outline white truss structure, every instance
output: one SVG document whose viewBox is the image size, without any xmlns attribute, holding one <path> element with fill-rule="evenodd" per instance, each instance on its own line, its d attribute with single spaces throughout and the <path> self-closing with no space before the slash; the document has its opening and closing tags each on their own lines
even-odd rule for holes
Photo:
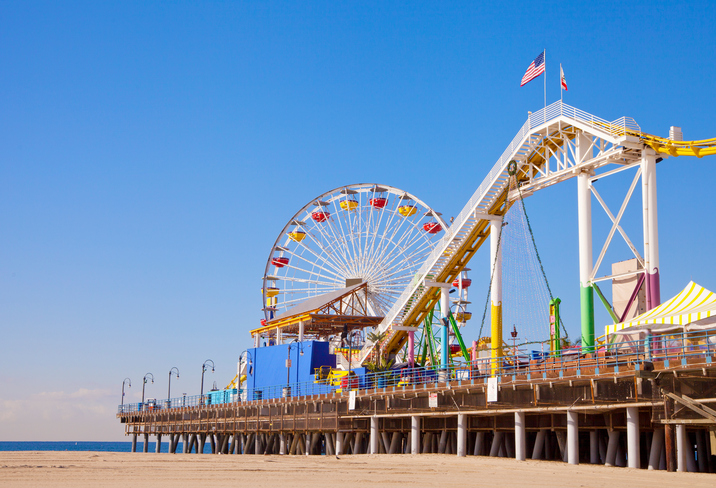
<svg viewBox="0 0 716 488">
<path fill-rule="evenodd" d="M 612 229 L 590 277 L 591 282 L 612 277 L 595 278 L 609 243 L 617 231 L 623 237 L 643 266 L 644 260 L 621 227 L 620 220 L 638 180 L 641 170 L 637 174 L 622 207 L 615 218 L 592 184 L 596 180 L 639 165 L 646 151 L 652 151 L 640 141 L 641 128 L 632 118 L 624 117 L 610 122 L 559 101 L 531 114 L 461 211 L 434 250 L 430 253 L 410 286 L 403 291 L 378 327 L 378 332 L 389 331 L 384 344 L 396 344 L 404 332 L 390 326 L 414 327 L 420 324 L 420 317 L 415 314 L 416 307 L 434 299 L 436 288 L 426 280 L 450 283 L 465 266 L 474 252 L 475 234 L 479 233 L 483 237 L 489 233 L 489 221 L 499 218 L 506 210 L 504 201 L 514 201 L 518 195 L 509 194 L 509 178 L 508 167 L 511 161 L 516 160 L 522 195 L 527 196 L 541 189 L 586 173 L 590 176 L 590 188 L 613 222 Z M 361 355 L 361 362 L 368 358 L 375 345 L 367 343 Z M 473 246 L 470 254 L 466 254 L 467 246 Z"/>
</svg>

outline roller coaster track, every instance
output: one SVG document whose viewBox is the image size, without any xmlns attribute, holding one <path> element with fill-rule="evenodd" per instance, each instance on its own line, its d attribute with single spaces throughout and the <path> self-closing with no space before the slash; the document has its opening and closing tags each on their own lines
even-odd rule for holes
<svg viewBox="0 0 716 488">
<path fill-rule="evenodd" d="M 425 284 L 426 280 L 442 283 L 451 283 L 489 237 L 489 221 L 505 214 L 515 197 L 509 193 L 508 164 L 514 159 L 518 164 L 517 178 L 523 193 L 527 194 L 575 176 L 582 171 L 592 171 L 608 165 L 630 166 L 639 163 L 642 151 L 650 149 L 663 156 L 703 156 L 716 154 L 716 138 L 698 141 L 675 141 L 644 133 L 632 118 L 624 117 L 610 122 L 565 104 L 560 101 L 531 114 L 448 229 L 439 244 L 424 262 L 412 284 L 403 292 L 378 327 L 378 333 L 387 332 L 381 348 L 389 354 L 397 353 L 407 340 L 406 327 L 418 327 L 439 299 L 440 289 Z M 578 135 L 589 137 L 590 157 L 575 158 L 574 141 Z M 360 363 L 368 361 L 377 345 L 367 342 L 360 354 Z"/>
</svg>

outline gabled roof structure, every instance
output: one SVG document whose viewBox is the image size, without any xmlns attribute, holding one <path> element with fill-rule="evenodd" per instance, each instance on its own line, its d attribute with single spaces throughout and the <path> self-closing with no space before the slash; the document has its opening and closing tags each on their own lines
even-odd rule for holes
<svg viewBox="0 0 716 488">
<path fill-rule="evenodd" d="M 324 337 L 341 333 L 346 326 L 349 330 L 366 327 L 374 327 L 382 321 L 383 317 L 369 315 L 368 302 L 368 286 L 365 281 L 357 284 L 305 300 L 282 314 L 267 322 L 265 326 L 251 331 L 252 336 L 260 335 L 265 336 L 280 330 L 281 334 L 298 334 L 301 325 L 305 335 Z"/>
</svg>

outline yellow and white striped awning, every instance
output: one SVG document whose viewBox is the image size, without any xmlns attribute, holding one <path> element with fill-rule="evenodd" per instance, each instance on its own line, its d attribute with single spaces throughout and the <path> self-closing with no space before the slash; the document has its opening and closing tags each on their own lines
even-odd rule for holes
<svg viewBox="0 0 716 488">
<path fill-rule="evenodd" d="M 694 326 L 689 328 L 700 328 L 716 323 L 716 294 L 700 286 L 692 281 L 677 295 L 648 312 L 638 316 L 627 322 L 605 326 L 605 334 L 626 334 L 647 330 L 658 332 L 683 329 L 688 325 Z"/>
</svg>

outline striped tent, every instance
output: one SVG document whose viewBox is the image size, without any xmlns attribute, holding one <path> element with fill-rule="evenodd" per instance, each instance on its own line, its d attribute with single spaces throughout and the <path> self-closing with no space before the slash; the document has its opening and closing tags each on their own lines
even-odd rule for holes
<svg viewBox="0 0 716 488">
<path fill-rule="evenodd" d="M 677 295 L 653 309 L 626 322 L 617 324 L 607 325 L 604 330 L 607 335 L 614 334 L 622 335 L 648 331 L 655 333 L 660 333 L 687 330 L 699 330 L 714 327 L 716 323 L 716 294 L 700 286 L 692 281 Z"/>
</svg>

